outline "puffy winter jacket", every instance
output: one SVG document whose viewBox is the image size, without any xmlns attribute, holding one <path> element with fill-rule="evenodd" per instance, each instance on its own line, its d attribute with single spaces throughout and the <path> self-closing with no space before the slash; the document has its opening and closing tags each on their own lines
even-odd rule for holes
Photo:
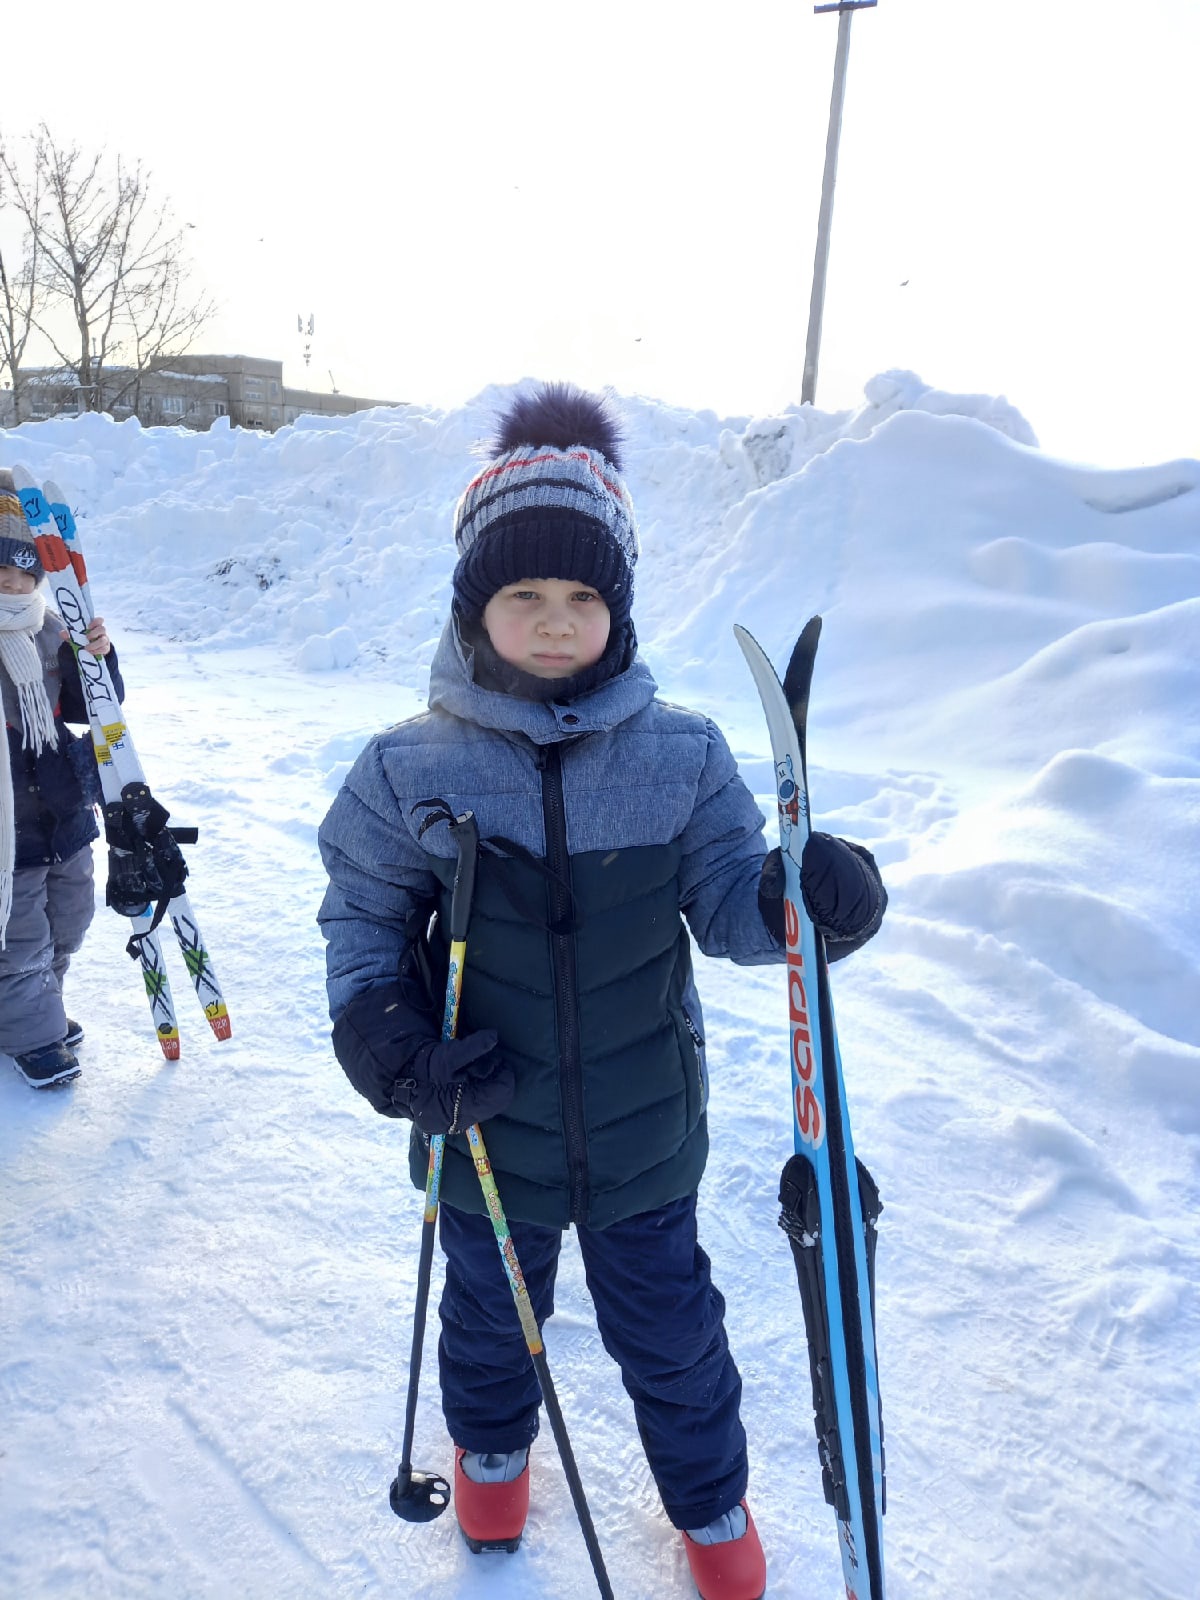
<svg viewBox="0 0 1200 1600">
<path fill-rule="evenodd" d="M 489 1154 L 508 1215 L 557 1227 L 575 1220 L 599 1227 L 693 1192 L 707 1154 L 704 1030 L 682 914 L 702 951 L 754 965 L 783 959 L 759 912 L 757 889 L 764 851 L 763 818 L 717 728 L 703 716 L 660 701 L 642 663 L 569 704 L 530 702 L 479 687 L 472 679 L 471 654 L 451 624 L 434 659 L 429 711 L 373 739 L 350 772 L 319 832 L 330 884 L 319 918 L 328 942 L 328 985 L 336 1051 L 354 1082 L 384 1110 L 361 1056 L 362 1040 L 385 1037 L 389 1008 L 407 1003 L 398 975 L 433 907 L 446 907 L 456 848 L 444 823 L 418 837 L 426 798 L 443 799 L 455 814 L 471 809 L 486 843 L 480 853 L 459 1031 L 494 1026 L 518 1079 L 514 1101 L 485 1127 Z M 442 1196 L 469 1212 L 485 1209 L 464 1138 L 448 1138 Z M 413 1181 L 424 1184 L 425 1141 L 413 1130 Z"/>
<path fill-rule="evenodd" d="M 14 688 L 0 669 L 0 690 L 5 716 L 13 783 L 16 830 L 16 867 L 21 868 L 66 861 L 99 835 L 94 808 L 102 799 L 91 737 L 74 735 L 65 723 L 87 724 L 87 712 L 79 670 L 71 646 L 63 641 L 63 624 L 50 612 L 34 641 L 42 661 L 47 696 L 55 710 L 58 744 L 36 756 L 23 746 L 20 717 Z M 118 697 L 123 697 L 124 687 L 114 648 L 104 659 Z"/>
</svg>

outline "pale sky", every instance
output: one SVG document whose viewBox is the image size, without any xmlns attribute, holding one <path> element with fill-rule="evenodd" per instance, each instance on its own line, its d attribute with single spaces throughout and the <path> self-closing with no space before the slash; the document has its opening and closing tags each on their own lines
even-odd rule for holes
<svg viewBox="0 0 1200 1600">
<path fill-rule="evenodd" d="M 309 10 L 268 0 L 240 8 L 64 0 L 7 11 L 0 130 L 11 143 L 45 118 L 58 138 L 142 158 L 187 230 L 197 277 L 222 308 L 195 348 L 281 357 L 290 383 L 445 407 L 520 376 L 561 377 L 719 412 L 765 414 L 799 400 L 837 20 L 795 0 L 743 0 L 738 4 L 605 0 L 604 5 L 352 0 Z M 937 388 L 1005 395 L 1024 413 L 1048 452 L 1114 467 L 1200 454 L 1200 251 L 1195 197 L 1200 148 L 1200 4 L 1183 0 L 882 0 L 854 17 L 816 403 L 828 410 L 856 405 L 875 372 L 906 366 Z M 307 371 L 297 314 L 317 323 Z"/>
</svg>

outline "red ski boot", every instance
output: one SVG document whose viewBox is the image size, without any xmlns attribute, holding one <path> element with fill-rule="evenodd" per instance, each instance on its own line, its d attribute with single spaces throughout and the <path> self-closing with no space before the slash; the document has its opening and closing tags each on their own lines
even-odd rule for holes
<svg viewBox="0 0 1200 1600">
<path fill-rule="evenodd" d="M 455 1447 L 454 1506 L 461 1530 L 468 1546 L 475 1553 L 498 1551 L 515 1552 L 519 1546 L 528 1513 L 529 1499 L 529 1472 L 527 1459 L 519 1475 L 510 1481 L 476 1482 L 463 1471 L 462 1462 L 467 1451 Z M 484 1456 L 484 1463 L 500 1458 Z"/>
<path fill-rule="evenodd" d="M 740 1504 L 746 1515 L 746 1530 L 740 1537 L 715 1543 L 700 1543 L 684 1531 L 682 1536 L 692 1576 L 702 1600 L 762 1600 L 766 1586 L 766 1570 L 765 1559 L 753 1520 L 744 1499 Z"/>
</svg>

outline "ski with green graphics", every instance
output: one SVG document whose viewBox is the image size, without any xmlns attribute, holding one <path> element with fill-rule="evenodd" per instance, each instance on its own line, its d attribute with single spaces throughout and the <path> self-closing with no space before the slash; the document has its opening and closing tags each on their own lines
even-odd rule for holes
<svg viewBox="0 0 1200 1600">
<path fill-rule="evenodd" d="M 772 745 L 785 889 L 786 962 L 790 1039 L 790 1079 L 795 1152 L 782 1170 L 780 1223 L 792 1247 L 805 1317 L 816 1431 L 825 1498 L 835 1511 L 847 1600 L 885 1600 L 882 1525 L 885 1502 L 883 1440 L 875 1331 L 874 1262 L 877 1219 L 882 1208 L 873 1179 L 855 1156 L 823 940 L 807 915 L 800 883 L 801 856 L 811 828 L 806 762 L 808 702 L 822 619 L 813 616 L 800 636 L 781 684 L 766 654 L 744 628 L 734 630 L 763 702 Z"/>
<path fill-rule="evenodd" d="M 104 660 L 87 652 L 87 628 L 95 615 L 81 542 L 73 515 L 58 488 L 49 481 L 40 489 L 26 470 L 14 467 L 13 481 L 47 578 L 54 610 L 63 619 L 80 671 L 103 794 L 105 831 L 110 847 L 109 903 L 130 919 L 132 934 L 127 948 L 140 966 L 156 1034 L 165 1058 L 175 1061 L 180 1055 L 179 1027 L 157 927 L 164 914 L 170 919 L 189 978 L 215 1037 L 229 1039 L 231 1026 L 221 987 L 182 882 L 187 872 L 178 842 L 196 837 L 194 830 L 167 828 L 168 812 L 152 797 Z"/>
</svg>

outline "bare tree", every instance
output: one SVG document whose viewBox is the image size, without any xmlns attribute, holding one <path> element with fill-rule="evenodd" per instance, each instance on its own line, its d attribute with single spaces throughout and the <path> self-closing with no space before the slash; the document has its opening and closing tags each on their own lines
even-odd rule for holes
<svg viewBox="0 0 1200 1600">
<path fill-rule="evenodd" d="M 123 404 L 136 408 L 142 378 L 186 349 L 216 309 L 210 300 L 190 295 L 182 229 L 173 222 L 168 204 L 151 202 L 149 177 L 140 164 L 85 155 L 76 144 L 59 146 L 44 123 L 34 138 L 31 171 L 27 176 L 8 152 L 0 149 L 0 167 L 36 246 L 35 280 L 46 300 L 33 319 L 76 386 L 83 408 L 99 410 Z"/>
<path fill-rule="evenodd" d="M 37 268 L 38 246 L 36 230 L 30 229 L 26 222 L 20 245 L 19 262 L 13 263 L 5 254 L 6 239 L 0 238 L 0 372 L 8 371 L 13 395 L 14 424 L 22 422 L 22 381 L 20 365 L 39 310 L 41 293 Z M 24 208 L 9 204 L 5 183 L 6 165 L 0 145 L 0 218 L 11 211 L 25 220 Z M 33 210 L 40 211 L 40 193 L 36 173 L 28 198 Z"/>
</svg>

